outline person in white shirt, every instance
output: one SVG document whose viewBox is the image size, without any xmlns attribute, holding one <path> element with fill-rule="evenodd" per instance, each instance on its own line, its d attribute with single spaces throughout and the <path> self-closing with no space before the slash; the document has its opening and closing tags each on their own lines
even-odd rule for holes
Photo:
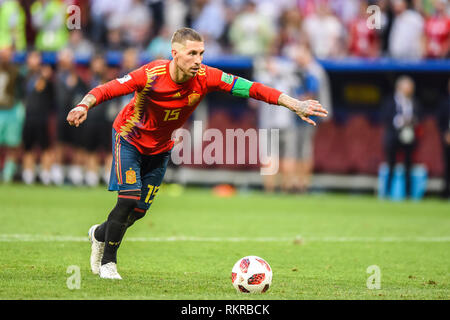
<svg viewBox="0 0 450 320">
<path fill-rule="evenodd" d="M 389 36 L 388 45 L 388 51 L 391 57 L 399 59 L 419 59 L 423 56 L 424 50 L 423 46 L 424 26 L 424 20 L 421 15 L 417 12 L 408 8 L 405 0 L 394 0 L 392 4 L 395 16 Z"/>
<path fill-rule="evenodd" d="M 321 59 L 331 58 L 341 56 L 343 52 L 342 41 L 345 31 L 343 26 L 336 16 L 333 15 L 327 3 L 322 3 L 317 7 L 317 12 L 310 15 L 305 18 L 302 28 L 314 55 L 318 58 Z"/>
</svg>

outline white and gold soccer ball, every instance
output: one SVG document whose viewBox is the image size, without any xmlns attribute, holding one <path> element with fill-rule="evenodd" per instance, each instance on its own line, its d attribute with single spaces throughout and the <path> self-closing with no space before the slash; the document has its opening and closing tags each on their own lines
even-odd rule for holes
<svg viewBox="0 0 450 320">
<path fill-rule="evenodd" d="M 246 256 L 237 261 L 232 269 L 231 277 L 233 285 L 238 292 L 249 293 L 263 293 L 267 291 L 271 285 L 272 281 L 272 270 L 269 264 L 263 259 L 257 256 Z"/>
</svg>

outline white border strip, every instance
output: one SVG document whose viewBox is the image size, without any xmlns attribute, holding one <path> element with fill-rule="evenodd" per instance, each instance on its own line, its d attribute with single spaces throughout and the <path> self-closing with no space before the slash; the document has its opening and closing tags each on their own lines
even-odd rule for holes
<svg viewBox="0 0 450 320">
<path fill-rule="evenodd" d="M 343 237 L 336 236 L 316 237 L 304 237 L 299 236 L 291 237 L 206 237 L 184 236 L 173 236 L 171 237 L 126 237 L 124 241 L 131 242 L 184 242 L 188 241 L 197 242 L 294 242 L 298 243 L 307 242 L 366 242 L 374 243 L 381 242 L 399 243 L 404 242 L 450 242 L 450 236 L 434 237 L 427 237 L 423 236 L 413 237 Z M 31 234 L 0 234 L 0 242 L 87 242 L 89 238 L 81 236 L 63 236 L 53 235 Z"/>
</svg>

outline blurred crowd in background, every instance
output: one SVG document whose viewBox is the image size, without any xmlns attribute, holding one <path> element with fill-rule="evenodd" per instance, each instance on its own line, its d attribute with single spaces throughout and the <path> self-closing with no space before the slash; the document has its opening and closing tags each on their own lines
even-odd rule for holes
<svg viewBox="0 0 450 320">
<path fill-rule="evenodd" d="M 113 2 L 105 0 L 0 0 L 0 47 L 13 43 L 18 51 L 34 49 L 45 51 L 58 51 L 65 47 L 71 48 L 76 55 L 90 55 L 99 50 L 123 50 L 130 46 L 146 52 L 153 58 L 170 56 L 170 37 L 177 28 L 188 25 L 200 32 L 206 39 L 206 58 L 228 54 L 255 56 L 268 54 L 279 55 L 289 55 L 290 46 L 300 43 L 307 43 L 317 58 L 334 58 L 347 56 L 370 57 L 390 56 L 401 59 L 436 58 L 448 57 L 450 24 L 448 1 L 444 0 L 272 0 L 122 0 Z M 79 30 L 70 32 L 66 26 L 67 8 L 70 4 L 80 7 L 81 23 Z M 375 9 L 366 9 L 372 5 L 377 5 L 379 15 L 375 18 Z M 368 17 L 372 16 L 369 23 L 377 27 L 372 29 L 366 28 Z"/>
<path fill-rule="evenodd" d="M 253 79 L 275 87 L 301 99 L 317 99 L 333 113 L 328 75 L 317 60 L 351 57 L 374 58 L 388 57 L 402 60 L 445 59 L 450 57 L 450 3 L 445 0 L 373 0 L 185 0 L 0 0 L 0 144 L 3 154 L 0 164 L 3 181 L 11 181 L 18 176 L 28 185 L 38 180 L 44 184 L 65 184 L 96 186 L 103 181 L 108 182 L 111 163 L 110 148 L 111 125 L 116 115 L 129 100 L 129 96 L 107 102 L 91 111 L 87 121 L 81 128 L 70 128 L 65 121 L 68 112 L 90 88 L 125 74 L 141 65 L 143 54 L 148 59 L 171 58 L 171 34 L 180 27 L 190 26 L 205 37 L 205 59 L 213 59 L 228 55 L 252 57 L 254 65 Z M 276 182 L 274 177 L 267 177 L 264 183 L 266 190 L 307 191 L 313 169 L 313 143 L 315 128 L 303 124 L 291 113 L 268 108 L 258 108 L 260 128 L 280 128 L 281 156 L 281 182 Z M 413 102 L 414 85 L 410 79 L 403 78 L 397 85 L 396 95 L 386 105 L 386 127 L 394 126 L 396 134 L 418 118 Z M 388 162 L 395 162 L 395 152 L 410 145 L 397 137 L 390 137 L 385 143 Z M 75 17 L 67 9 L 71 4 L 80 7 L 80 29 L 69 30 L 66 19 Z M 105 52 L 121 52 L 120 64 L 111 68 L 105 57 Z M 380 28 L 367 28 L 368 17 L 377 12 L 367 8 L 376 4 L 380 14 L 375 18 Z M 57 52 L 55 64 L 48 65 L 43 59 L 43 52 Z M 17 54 L 26 52 L 22 62 L 14 63 Z M 450 122 L 443 125 L 445 147 L 445 132 L 450 130 Z M 77 63 L 80 59 L 89 63 L 81 66 Z M 447 160 L 450 141 L 449 135 L 447 145 Z M 249 106 L 258 106 L 254 100 Z"/>
</svg>

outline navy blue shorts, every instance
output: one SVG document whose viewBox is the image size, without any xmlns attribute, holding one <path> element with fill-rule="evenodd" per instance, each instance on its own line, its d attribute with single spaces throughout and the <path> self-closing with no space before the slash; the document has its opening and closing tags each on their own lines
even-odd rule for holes
<svg viewBox="0 0 450 320">
<path fill-rule="evenodd" d="M 161 184 L 167 167 L 170 156 L 170 151 L 155 155 L 144 155 L 139 152 L 136 147 L 128 142 L 113 129 L 112 138 L 112 145 L 113 161 L 111 171 L 109 187 L 109 191 L 120 191 L 141 190 L 141 196 L 137 208 L 144 210 L 148 210 L 152 203 L 155 196 L 159 190 Z"/>
</svg>

